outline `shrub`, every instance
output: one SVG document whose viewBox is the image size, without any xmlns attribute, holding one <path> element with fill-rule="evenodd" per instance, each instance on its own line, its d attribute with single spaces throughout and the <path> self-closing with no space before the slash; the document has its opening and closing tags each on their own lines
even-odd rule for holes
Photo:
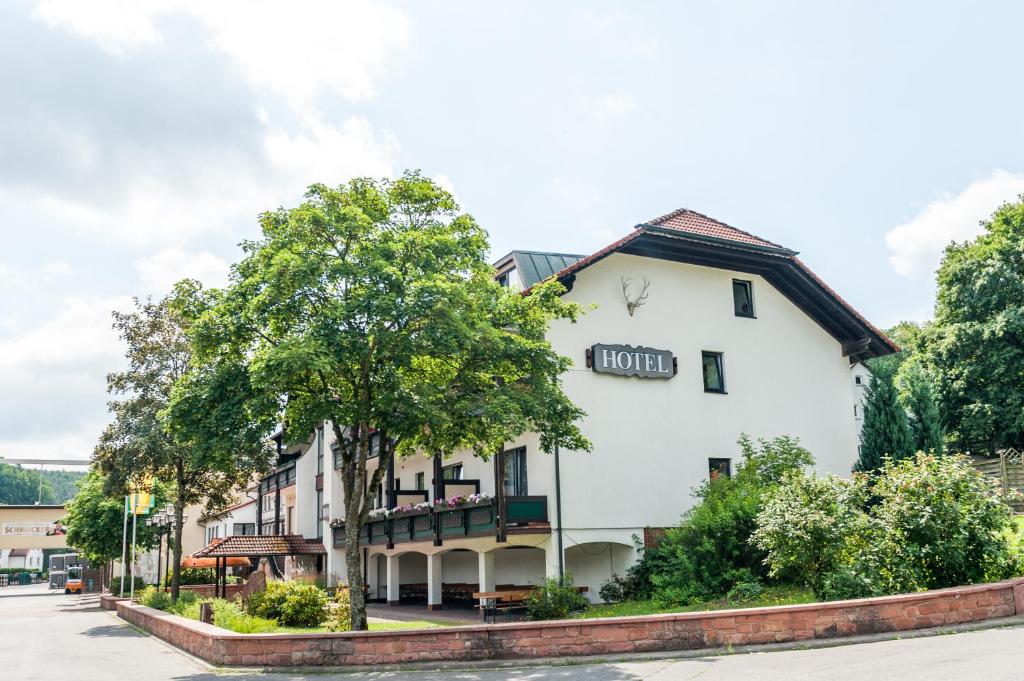
<svg viewBox="0 0 1024 681">
<path fill-rule="evenodd" d="M 275 631 L 278 627 L 278 623 L 272 619 L 256 617 L 245 614 L 238 602 L 221 599 L 214 599 L 210 601 L 213 614 L 213 622 L 216 626 L 236 632 L 245 634 L 252 633 L 266 633 Z"/>
<path fill-rule="evenodd" d="M 576 589 L 571 574 L 566 573 L 561 583 L 557 578 L 549 578 L 543 586 L 529 593 L 525 600 L 528 619 L 535 620 L 565 619 L 589 606 L 588 602 Z"/>
<path fill-rule="evenodd" d="M 140 591 L 136 592 L 136 600 L 143 605 L 161 610 L 167 610 L 171 602 L 169 594 L 152 586 L 147 586 Z"/>
<path fill-rule="evenodd" d="M 897 461 L 886 460 L 874 478 L 859 476 L 853 481 L 793 474 L 776 490 L 758 517 L 759 527 L 752 540 L 765 551 L 772 576 L 790 576 L 812 588 L 817 596 L 826 599 L 861 597 L 941 588 L 1005 578 L 1022 572 L 1021 558 L 1012 538 L 1012 512 L 994 483 L 975 470 L 963 456 L 938 456 L 919 453 L 914 458 Z"/>
<path fill-rule="evenodd" d="M 1015 575 L 1021 567 L 1009 537 L 1014 526 L 1012 509 L 1007 505 L 995 481 L 973 468 L 964 456 L 938 456 L 919 453 L 914 459 L 886 462 L 873 490 L 880 501 L 872 510 L 885 532 L 888 543 L 905 547 L 905 553 L 899 558 L 913 570 L 904 589 L 931 589 L 1001 579 Z"/>
<path fill-rule="evenodd" d="M 281 609 L 281 614 L 279 621 L 286 626 L 305 627 L 316 627 L 321 625 L 327 617 L 328 598 L 326 592 L 313 584 L 305 583 L 289 582 L 289 589 Z"/>
<path fill-rule="evenodd" d="M 770 576 L 803 583 L 822 597 L 824 580 L 842 566 L 851 566 L 856 550 L 855 539 L 869 531 L 869 522 L 862 510 L 867 498 L 864 482 L 846 480 L 834 476 L 818 477 L 802 474 L 793 474 L 786 477 L 767 499 L 756 520 L 757 528 L 750 539 L 752 543 L 765 552 Z"/>
<path fill-rule="evenodd" d="M 721 597 L 739 582 L 760 581 L 768 577 L 764 551 L 749 541 L 757 526 L 756 519 L 767 492 L 777 486 L 785 475 L 813 464 L 813 458 L 794 438 L 784 437 L 754 442 L 744 434 L 738 441 L 743 457 L 733 478 L 720 476 L 702 485 L 695 494 L 698 501 L 684 516 L 680 525 L 669 529 L 659 548 L 641 561 L 652 563 L 650 574 L 654 600 L 664 606 L 684 604 Z"/>
<path fill-rule="evenodd" d="M 111 579 L 110 584 L 110 593 L 116 596 L 120 595 L 120 589 L 121 579 L 119 575 Z M 144 581 L 141 577 L 134 577 L 135 587 L 135 592 L 141 591 L 146 585 Z M 130 592 L 132 578 L 130 576 L 125 578 L 124 590 L 126 595 Z"/>
<path fill-rule="evenodd" d="M 246 605 L 248 613 L 253 616 L 276 619 L 280 617 L 281 612 L 287 592 L 286 583 L 278 580 L 267 580 L 265 589 L 251 594 Z"/>
<path fill-rule="evenodd" d="M 199 619 L 199 606 L 202 600 L 196 592 L 186 591 L 180 591 L 178 600 L 170 604 L 167 610 L 175 614 L 193 619 Z"/>
<path fill-rule="evenodd" d="M 326 619 L 328 598 L 323 590 L 312 584 L 294 581 L 268 581 L 265 590 L 251 594 L 247 606 L 249 614 L 263 618 L 274 619 L 286 626 L 307 627 L 319 626 Z"/>
<path fill-rule="evenodd" d="M 599 590 L 599 595 L 603 603 L 609 604 L 622 602 L 625 598 L 625 580 L 617 575 L 613 574 L 612 578 L 601 586 Z"/>
<path fill-rule="evenodd" d="M 728 601 L 736 603 L 741 603 L 754 600 L 762 596 L 765 590 L 763 585 L 760 582 L 752 581 L 742 582 L 735 585 L 728 593 L 726 597 Z"/>
<path fill-rule="evenodd" d="M 333 605 L 330 609 L 326 622 L 326 626 L 329 631 L 348 631 L 351 627 L 351 605 L 349 589 L 347 587 L 339 585 L 336 591 Z"/>
</svg>

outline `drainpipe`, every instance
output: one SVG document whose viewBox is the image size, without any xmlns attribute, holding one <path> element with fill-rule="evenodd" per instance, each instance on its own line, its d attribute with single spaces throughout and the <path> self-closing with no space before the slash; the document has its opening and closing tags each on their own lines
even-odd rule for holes
<svg viewBox="0 0 1024 681">
<path fill-rule="evenodd" d="M 561 585 L 564 581 L 564 561 L 563 538 L 561 504 L 560 460 L 560 455 L 559 448 L 556 444 L 554 451 L 555 475 L 555 498 L 557 530 L 558 557 L 559 579 Z"/>
</svg>

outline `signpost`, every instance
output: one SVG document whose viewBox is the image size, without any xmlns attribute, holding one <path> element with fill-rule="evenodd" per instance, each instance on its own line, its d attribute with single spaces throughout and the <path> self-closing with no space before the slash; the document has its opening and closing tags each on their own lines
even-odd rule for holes
<svg viewBox="0 0 1024 681">
<path fill-rule="evenodd" d="M 677 372 L 675 359 L 671 351 L 639 346 L 597 343 L 587 350 L 587 366 L 597 373 L 605 373 L 623 376 L 632 376 L 655 379 L 671 379 Z"/>
<path fill-rule="evenodd" d="M 120 597 L 124 596 L 125 563 L 127 551 L 127 523 L 128 513 L 132 514 L 132 544 L 131 557 L 132 571 L 131 575 L 132 579 L 129 591 L 130 598 L 134 598 L 135 571 L 137 528 L 137 515 L 147 515 L 154 506 L 155 498 L 155 492 L 136 492 L 125 497 L 125 505 L 123 531 L 123 543 L 121 569 L 121 578 Z M 152 489 L 154 484 L 153 479 L 146 479 L 140 487 Z"/>
</svg>

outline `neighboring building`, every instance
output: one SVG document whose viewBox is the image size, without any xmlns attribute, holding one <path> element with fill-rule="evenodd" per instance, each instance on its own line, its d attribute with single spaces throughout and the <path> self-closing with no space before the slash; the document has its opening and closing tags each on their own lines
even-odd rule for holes
<svg viewBox="0 0 1024 681">
<path fill-rule="evenodd" d="M 41 571 L 45 570 L 43 563 L 44 554 L 42 549 L 35 548 L 33 549 L 0 549 L 0 569 L 12 569 L 23 568 L 27 570 L 34 570 Z"/>
<path fill-rule="evenodd" d="M 851 367 L 851 378 L 854 401 L 854 416 L 857 428 L 858 444 L 858 452 L 859 450 L 859 442 L 861 431 L 863 427 L 864 409 L 866 402 L 866 396 L 867 388 L 871 380 L 871 372 L 864 363 L 858 362 Z"/>
<path fill-rule="evenodd" d="M 712 475 L 731 474 L 739 462 L 736 441 L 743 432 L 755 438 L 794 435 L 814 454 L 818 471 L 847 476 L 857 456 L 860 404 L 856 379 L 866 380 L 862 360 L 894 352 L 895 346 L 804 265 L 791 250 L 692 211 L 680 210 L 637 226 L 630 234 L 588 257 L 516 250 L 497 262 L 497 277 L 504 285 L 524 290 L 553 275 L 567 287 L 566 299 L 581 304 L 586 312 L 576 323 L 554 322 L 548 337 L 554 349 L 575 363 L 563 378 L 567 395 L 587 413 L 580 426 L 593 445 L 592 453 L 541 452 L 536 434 L 524 434 L 486 463 L 464 451 L 442 462 L 425 456 L 398 460 L 388 477 L 395 483 L 377 491 L 378 505 L 389 508 L 477 493 L 485 495 L 478 503 L 442 512 L 412 510 L 374 519 L 364 531 L 365 570 L 371 598 L 392 602 L 417 597 L 439 607 L 453 584 L 486 590 L 502 584 L 534 584 L 568 570 L 594 600 L 601 585 L 636 561 L 636 543 L 675 523 L 692 504 L 691 492 Z M 327 537 L 326 574 L 333 583 L 344 579 L 342 496 L 328 428 L 291 447 L 279 436 L 279 467 L 261 482 L 258 512 L 260 533 Z"/>
<path fill-rule="evenodd" d="M 209 544 L 213 539 L 224 538 L 228 536 L 253 535 L 257 534 L 257 512 L 255 494 L 255 487 L 251 492 L 252 498 L 246 498 L 217 513 L 206 515 L 199 520 L 199 524 L 204 528 L 205 545 Z"/>
</svg>

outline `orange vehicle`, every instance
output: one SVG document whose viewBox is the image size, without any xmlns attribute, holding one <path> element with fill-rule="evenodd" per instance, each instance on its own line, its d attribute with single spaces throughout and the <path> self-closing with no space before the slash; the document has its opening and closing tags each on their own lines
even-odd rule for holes
<svg viewBox="0 0 1024 681">
<path fill-rule="evenodd" d="M 75 593 L 80 594 L 83 592 L 83 586 L 82 573 L 83 569 L 81 565 L 76 566 L 69 566 L 67 569 L 67 580 L 66 578 L 64 593 L 67 594 Z"/>
</svg>

